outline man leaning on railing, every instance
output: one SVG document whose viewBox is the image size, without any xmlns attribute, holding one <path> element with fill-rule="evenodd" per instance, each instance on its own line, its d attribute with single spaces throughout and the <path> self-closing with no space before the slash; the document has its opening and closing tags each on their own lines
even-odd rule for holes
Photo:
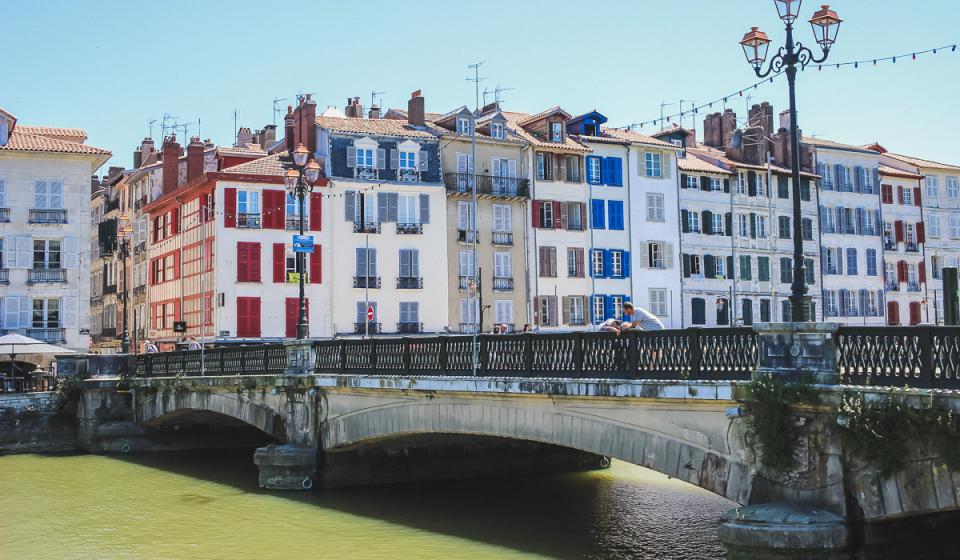
<svg viewBox="0 0 960 560">
<path fill-rule="evenodd" d="M 621 319 L 611 318 L 606 320 L 600 325 L 599 330 L 603 331 L 614 332 L 619 335 L 623 332 L 631 330 L 663 330 L 665 327 L 661 321 L 652 313 L 642 308 L 635 308 L 633 304 L 626 301 L 623 305 L 623 314 Z"/>
</svg>

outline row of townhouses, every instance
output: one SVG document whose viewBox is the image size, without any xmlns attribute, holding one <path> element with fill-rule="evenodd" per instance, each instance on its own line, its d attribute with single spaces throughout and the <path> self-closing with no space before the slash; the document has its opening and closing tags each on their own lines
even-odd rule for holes
<svg viewBox="0 0 960 560">
<path fill-rule="evenodd" d="M 958 265 L 960 246 L 960 167 L 887 152 L 880 144 L 848 145 L 805 136 L 800 149 L 801 228 L 794 232 L 789 120 L 766 103 L 753 106 L 742 123 L 731 109 L 705 116 L 702 139 L 679 125 L 650 135 L 609 127 L 600 111 L 574 115 L 557 106 L 534 114 L 503 110 L 496 102 L 474 111 L 462 106 L 443 113 L 429 113 L 418 90 L 403 109 L 362 108 L 358 97 L 320 112 L 308 96 L 287 111 L 282 139 L 273 125 L 254 132 L 242 127 L 231 147 L 191 138 L 184 147 L 171 135 L 157 148 L 149 137 L 136 149 L 132 169 L 113 168 L 90 180 L 111 154 L 86 144 L 83 130 L 24 126 L 6 112 L 0 113 L 0 238 L 6 250 L 0 275 L 3 328 L 84 349 L 91 339 L 98 351 L 118 351 L 125 332 L 136 349 L 147 337 L 168 345 L 183 336 L 226 341 L 279 339 L 296 333 L 299 273 L 291 239 L 301 223 L 301 208 L 283 186 L 293 150 L 302 143 L 323 170 L 302 211 L 306 231 L 316 239 L 304 269 L 311 336 L 489 331 L 496 324 L 547 331 L 586 329 L 620 313 L 628 300 L 653 312 L 669 327 L 744 325 L 788 319 L 794 237 L 801 236 L 814 317 L 854 324 L 943 323 L 942 267 Z"/>
</svg>

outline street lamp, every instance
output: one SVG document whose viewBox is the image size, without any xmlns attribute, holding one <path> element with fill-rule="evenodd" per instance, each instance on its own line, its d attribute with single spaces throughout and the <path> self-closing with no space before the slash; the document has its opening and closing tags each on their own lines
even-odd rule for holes
<svg viewBox="0 0 960 560">
<path fill-rule="evenodd" d="M 287 170 L 284 180 L 287 191 L 297 198 L 299 219 L 298 221 L 299 233 L 302 237 L 305 231 L 304 222 L 305 197 L 308 192 L 312 192 L 313 187 L 319 177 L 321 168 L 314 160 L 309 158 L 309 151 L 304 145 L 299 143 L 291 155 L 294 167 Z M 305 295 L 305 253 L 295 252 L 296 266 L 299 279 L 299 300 L 297 330 L 297 339 L 301 340 L 307 338 L 308 328 Z"/>
<path fill-rule="evenodd" d="M 780 48 L 770 61 L 767 68 L 763 70 L 771 39 L 757 27 L 752 27 L 740 42 L 748 63 L 753 67 L 757 76 L 763 79 L 773 73 L 785 72 L 788 78 L 790 127 L 793 207 L 793 231 L 798 232 L 802 231 L 800 187 L 800 176 L 799 129 L 797 123 L 795 88 L 797 68 L 804 69 L 809 63 L 819 64 L 825 61 L 836 38 L 841 21 L 837 14 L 825 4 L 814 14 L 810 21 L 816 41 L 822 49 L 822 55 L 818 58 L 812 51 L 793 39 L 793 24 L 798 17 L 802 0 L 773 0 L 779 15 L 786 26 L 786 45 Z M 801 235 L 794 235 L 794 267 L 790 298 L 793 322 L 804 322 L 814 319 L 808 316 L 810 307 L 803 254 L 803 240 Z"/>
</svg>

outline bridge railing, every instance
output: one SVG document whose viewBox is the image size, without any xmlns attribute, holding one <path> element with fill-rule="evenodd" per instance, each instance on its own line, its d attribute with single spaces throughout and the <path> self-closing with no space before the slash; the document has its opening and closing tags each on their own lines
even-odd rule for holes
<svg viewBox="0 0 960 560">
<path fill-rule="evenodd" d="M 886 326 L 868 327 L 841 326 L 837 333 L 837 352 L 838 366 L 841 382 L 845 384 L 868 386 L 907 386 L 915 388 L 960 390 L 960 327 L 929 327 L 925 326 L 893 327 Z"/>
<path fill-rule="evenodd" d="M 136 358 L 136 377 L 174 377 L 178 375 L 195 376 L 274 374 L 282 374 L 287 366 L 287 352 L 283 344 L 265 344 L 259 345 L 213 348 L 202 351 L 182 351 L 141 354 Z"/>
<path fill-rule="evenodd" d="M 521 377 L 748 380 L 758 363 L 757 336 L 750 328 L 727 328 L 723 329 L 692 329 L 630 332 L 618 337 L 613 333 L 601 332 L 487 335 L 478 335 L 478 375 Z M 419 375 L 472 376 L 473 350 L 471 336 L 419 337 L 327 340 L 314 342 L 315 373 L 330 374 Z"/>
</svg>

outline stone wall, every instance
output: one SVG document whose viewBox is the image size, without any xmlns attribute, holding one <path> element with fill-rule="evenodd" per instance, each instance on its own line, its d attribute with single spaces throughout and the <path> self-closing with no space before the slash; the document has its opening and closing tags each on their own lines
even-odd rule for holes
<svg viewBox="0 0 960 560">
<path fill-rule="evenodd" d="M 9 394 L 0 395 L 0 455 L 11 453 L 70 452 L 77 450 L 77 424 L 75 418 L 68 416 L 63 416 L 55 414 L 58 398 L 54 392 L 39 393 Z"/>
</svg>

